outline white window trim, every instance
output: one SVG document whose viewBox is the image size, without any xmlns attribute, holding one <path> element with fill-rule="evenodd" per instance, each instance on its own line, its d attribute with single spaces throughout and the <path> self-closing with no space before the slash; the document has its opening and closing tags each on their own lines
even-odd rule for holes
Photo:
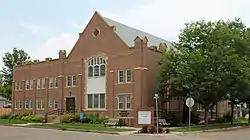
<svg viewBox="0 0 250 140">
<path fill-rule="evenodd" d="M 29 108 L 32 109 L 33 102 L 31 101 L 33 100 L 29 100 Z"/>
<path fill-rule="evenodd" d="M 37 99 L 36 102 L 36 109 L 39 110 L 42 108 L 39 108 L 38 104 L 39 106 L 39 99 Z"/>
<path fill-rule="evenodd" d="M 54 88 L 58 88 L 58 78 L 56 76 L 54 79 Z M 56 85 L 57 82 L 57 87 Z"/>
<path fill-rule="evenodd" d="M 49 99 L 49 103 L 48 107 L 51 108 L 53 107 L 53 101 L 50 97 Z"/>
<path fill-rule="evenodd" d="M 21 109 L 22 109 L 23 106 L 21 100 L 19 100 L 18 108 Z M 20 106 L 21 104 L 21 108 Z"/>
<path fill-rule="evenodd" d="M 41 103 L 40 107 L 41 105 L 41 110 L 44 110 L 44 106 L 42 105 L 44 105 L 44 101 L 42 100 L 40 100 L 40 105 Z"/>
<path fill-rule="evenodd" d="M 15 109 L 17 109 L 17 101 L 15 99 Z"/>
<path fill-rule="evenodd" d="M 118 77 L 118 84 L 120 84 L 124 83 L 124 71 L 122 70 L 118 70 L 118 75 L 117 73 Z M 123 72 L 123 82 L 120 82 L 120 72 Z"/>
<path fill-rule="evenodd" d="M 72 76 L 66 76 L 66 88 L 71 87 L 72 84 L 69 83 L 72 83 L 71 81 L 72 81 Z M 70 79 L 70 80 L 68 79 L 69 77 Z M 71 82 L 69 82 L 69 81 L 70 81 Z"/>
<path fill-rule="evenodd" d="M 54 87 L 53 82 L 53 78 L 51 76 L 49 79 L 49 87 L 50 89 Z M 52 85 L 51 86 L 51 84 L 52 84 Z"/>
<path fill-rule="evenodd" d="M 131 69 L 126 69 L 126 83 L 131 83 L 132 81 L 132 73 Z M 130 81 L 127 80 L 128 77 L 127 72 L 130 71 Z"/>
<path fill-rule="evenodd" d="M 27 100 L 27 99 L 25 100 L 25 109 L 29 109 L 29 100 Z M 27 104 L 28 103 L 28 107 L 26 106 Z M 28 102 L 27 101 L 28 101 Z"/>
<path fill-rule="evenodd" d="M 132 102 L 131 104 L 131 96 L 130 95 L 126 95 L 125 98 L 125 109 L 127 110 L 131 110 L 132 106 L 131 107 Z M 128 104 L 127 97 L 129 97 L 130 98 L 130 108 L 127 108 L 127 102 Z"/>
<path fill-rule="evenodd" d="M 58 109 L 56 108 L 55 107 L 57 101 L 56 100 L 52 101 L 54 102 L 53 105 L 53 109 Z M 58 102 L 57 105 L 58 107 Z"/>
<path fill-rule="evenodd" d="M 118 102 L 117 107 L 117 109 L 120 110 L 124 110 L 123 105 L 124 107 L 124 96 L 120 95 L 118 95 L 117 100 L 118 98 L 117 104 Z M 122 108 L 119 107 L 119 106 L 121 102 L 122 104 Z M 120 103 L 120 100 L 120 97 L 122 99 Z"/>
<path fill-rule="evenodd" d="M 89 93 L 87 94 L 86 95 L 86 109 L 89 110 L 106 110 L 107 102 L 106 103 L 107 99 L 106 100 L 107 96 L 106 93 Z M 100 100 L 101 102 L 100 97 L 101 97 L 100 94 L 104 94 L 105 96 L 105 104 L 104 108 L 100 108 Z M 95 94 L 99 95 L 99 100 L 98 105 L 99 107 L 98 108 L 94 108 L 94 97 Z M 93 108 L 89 108 L 88 105 L 88 95 L 92 95 L 92 106 Z"/>
<path fill-rule="evenodd" d="M 21 80 L 19 83 L 19 90 L 23 90 L 23 84 Z"/>
<path fill-rule="evenodd" d="M 29 90 L 30 88 L 29 80 L 26 80 L 25 83 L 25 90 Z M 28 88 L 27 89 L 27 87 L 28 87 Z"/>
<path fill-rule="evenodd" d="M 41 79 L 37 79 L 37 89 L 40 89 L 41 87 Z"/>
<path fill-rule="evenodd" d="M 77 76 L 73 75 L 73 76 L 71 77 L 72 81 L 71 85 L 72 83 L 72 87 L 76 87 L 77 86 Z M 75 77 L 76 79 L 76 85 L 73 85 L 74 81 L 73 77 Z"/>
<path fill-rule="evenodd" d="M 42 78 L 41 81 L 41 89 L 45 89 L 46 83 L 44 82 L 46 82 L 45 78 Z"/>
<path fill-rule="evenodd" d="M 34 84 L 33 80 L 30 80 L 29 84 L 30 88 L 28 89 L 33 90 L 34 86 Z"/>
</svg>

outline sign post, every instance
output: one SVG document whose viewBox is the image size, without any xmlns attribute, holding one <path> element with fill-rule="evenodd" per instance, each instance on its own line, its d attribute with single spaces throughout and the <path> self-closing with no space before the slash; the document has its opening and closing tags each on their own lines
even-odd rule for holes
<svg viewBox="0 0 250 140">
<path fill-rule="evenodd" d="M 80 116 L 81 124 L 83 119 L 84 119 L 84 115 L 81 111 Z"/>
<path fill-rule="evenodd" d="M 156 94 L 154 94 L 154 97 L 156 105 L 156 123 L 157 127 L 156 125 L 157 129 L 156 127 L 157 130 L 157 133 L 159 133 L 158 119 L 158 102 L 159 96 L 156 92 Z"/>
<path fill-rule="evenodd" d="M 193 107 L 194 103 L 194 102 L 193 98 L 190 97 L 186 99 L 186 104 L 189 108 L 189 131 L 190 131 L 191 117 L 191 108 Z"/>
</svg>

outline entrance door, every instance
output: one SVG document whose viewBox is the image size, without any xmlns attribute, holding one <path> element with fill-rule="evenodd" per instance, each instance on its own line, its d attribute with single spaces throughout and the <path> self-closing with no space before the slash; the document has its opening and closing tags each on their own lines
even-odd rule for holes
<svg viewBox="0 0 250 140">
<path fill-rule="evenodd" d="M 75 97 L 67 97 L 66 100 L 66 112 L 73 113 L 75 112 Z"/>
</svg>

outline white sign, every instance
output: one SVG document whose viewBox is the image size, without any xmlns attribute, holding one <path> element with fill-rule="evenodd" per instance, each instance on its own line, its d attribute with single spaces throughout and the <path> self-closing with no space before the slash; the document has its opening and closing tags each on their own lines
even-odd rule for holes
<svg viewBox="0 0 250 140">
<path fill-rule="evenodd" d="M 189 107 L 193 107 L 194 103 L 194 102 L 193 98 L 190 97 L 186 99 L 186 105 Z"/>
<path fill-rule="evenodd" d="M 151 124 L 151 111 L 138 111 L 138 124 Z"/>
</svg>

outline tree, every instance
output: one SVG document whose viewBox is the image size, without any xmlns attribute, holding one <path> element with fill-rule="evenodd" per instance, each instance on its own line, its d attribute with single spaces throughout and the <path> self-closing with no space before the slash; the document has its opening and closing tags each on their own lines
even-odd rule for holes
<svg viewBox="0 0 250 140">
<path fill-rule="evenodd" d="M 15 65 L 18 65 L 23 63 L 24 62 L 30 61 L 30 58 L 27 53 L 23 50 L 19 50 L 16 48 L 14 48 L 12 53 L 8 52 L 3 56 L 3 60 L 4 66 L 2 71 L 1 72 L 3 77 L 3 81 L 4 91 L 3 96 L 9 99 L 11 99 L 11 91 L 12 83 L 13 69 Z"/>
<path fill-rule="evenodd" d="M 185 97 L 191 96 L 195 99 L 196 103 L 203 105 L 205 112 L 205 122 L 208 123 L 207 113 L 215 104 L 223 99 L 229 93 L 239 94 L 237 84 L 240 78 L 241 80 L 247 67 L 245 57 L 239 56 L 240 52 L 244 54 L 240 49 L 246 50 L 244 43 L 247 44 L 244 38 L 243 40 L 238 28 L 243 26 L 235 26 L 241 24 L 231 24 L 238 20 L 227 22 L 221 20 L 213 22 L 206 22 L 203 20 L 186 24 L 179 37 L 179 40 L 175 46 L 176 51 L 171 51 L 162 58 L 167 60 L 162 61 L 161 68 L 160 78 L 159 82 L 162 87 L 158 86 L 159 93 L 165 92 L 163 87 L 170 78 L 171 80 L 171 87 L 179 91 L 178 96 Z M 167 65 L 170 68 L 166 68 Z"/>
</svg>

